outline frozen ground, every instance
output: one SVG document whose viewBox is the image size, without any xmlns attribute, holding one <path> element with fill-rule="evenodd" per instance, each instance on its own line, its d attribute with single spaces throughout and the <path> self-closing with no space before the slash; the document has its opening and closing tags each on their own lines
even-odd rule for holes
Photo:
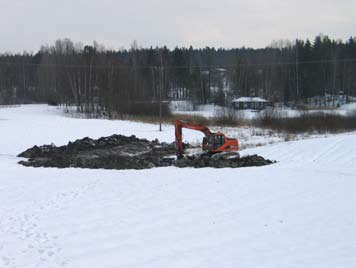
<svg viewBox="0 0 356 268">
<path fill-rule="evenodd" d="M 21 107 L 0 109 L 0 267 L 32 268 L 39 267 L 104 267 L 272 267 L 314 267 L 327 268 L 356 266 L 356 170 L 356 134 L 348 134 L 290 142 L 286 142 L 244 150 L 243 154 L 256 153 L 271 159 L 277 159 L 279 163 L 266 167 L 233 169 L 194 169 L 162 168 L 140 171 L 113 171 L 103 170 L 26 168 L 17 164 L 16 154 L 33 145 L 54 142 L 58 145 L 66 143 L 70 140 L 87 136 L 96 137 L 117 133 L 173 141 L 173 128 L 166 125 L 162 134 L 152 125 L 119 121 L 73 119 L 63 117 L 53 108 L 45 106 L 23 106 Z M 197 133 L 192 132 L 192 139 L 198 139 Z"/>
<path fill-rule="evenodd" d="M 208 118 L 218 117 L 224 114 L 224 108 L 220 106 L 211 104 L 203 105 L 198 105 L 194 111 L 193 108 L 187 101 L 172 101 L 170 105 L 171 111 L 176 114 L 182 114 L 187 115 L 200 116 Z M 338 108 L 332 109 L 320 109 L 305 111 L 288 108 L 274 108 L 274 115 L 278 117 L 298 117 L 305 113 L 312 113 L 323 112 L 333 114 L 344 115 L 342 116 L 352 115 L 356 114 L 356 102 L 342 105 Z M 235 110 L 237 118 L 246 119 L 255 119 L 259 117 L 260 113 L 259 111 L 247 109 L 248 110 Z"/>
</svg>

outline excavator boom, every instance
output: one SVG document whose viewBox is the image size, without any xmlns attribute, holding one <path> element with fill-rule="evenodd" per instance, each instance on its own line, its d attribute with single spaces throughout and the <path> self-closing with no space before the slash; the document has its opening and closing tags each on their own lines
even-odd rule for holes
<svg viewBox="0 0 356 268">
<path fill-rule="evenodd" d="M 176 120 L 175 123 L 175 135 L 177 151 L 177 157 L 178 159 L 183 157 L 183 151 L 182 132 L 182 128 L 185 128 L 200 131 L 204 133 L 207 138 L 211 133 L 210 129 L 207 127 L 202 125 L 196 124 L 194 124 L 180 120 Z"/>
</svg>

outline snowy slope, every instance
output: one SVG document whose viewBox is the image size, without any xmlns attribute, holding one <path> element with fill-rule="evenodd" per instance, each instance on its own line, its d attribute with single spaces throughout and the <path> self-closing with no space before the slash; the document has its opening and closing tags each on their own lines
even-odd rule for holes
<svg viewBox="0 0 356 268">
<path fill-rule="evenodd" d="M 161 133 L 152 125 L 120 121 L 70 119 L 61 116 L 55 109 L 45 106 L 23 106 L 19 108 L 0 109 L 0 267 L 74 267 L 272 267 L 356 267 L 356 196 L 354 192 L 356 185 L 356 134 L 346 134 L 330 137 L 283 143 L 246 150 L 242 154 L 257 153 L 280 162 L 274 165 L 257 168 L 225 169 L 197 169 L 159 168 L 141 171 L 114 171 L 102 170 L 26 168 L 18 165 L 15 155 L 24 149 L 33 145 L 54 142 L 59 145 L 72 139 L 86 136 L 97 137 L 114 133 L 133 134 L 138 136 L 169 141 L 173 139 L 170 127 Z"/>
</svg>

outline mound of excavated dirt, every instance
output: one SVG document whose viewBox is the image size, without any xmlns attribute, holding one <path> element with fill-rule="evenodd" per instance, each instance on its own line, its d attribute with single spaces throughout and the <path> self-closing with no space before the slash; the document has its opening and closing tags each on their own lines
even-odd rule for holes
<svg viewBox="0 0 356 268">
<path fill-rule="evenodd" d="M 256 155 L 232 159 L 213 159 L 208 156 L 193 156 L 177 160 L 174 157 L 176 149 L 174 143 L 160 143 L 158 140 L 150 141 L 132 136 L 113 135 L 108 137 L 103 137 L 96 140 L 87 137 L 73 142 L 69 142 L 67 145 L 58 147 L 54 145 L 35 146 L 25 151 L 17 156 L 27 158 L 28 160 L 18 162 L 24 166 L 43 167 L 56 167 L 60 168 L 73 167 L 89 168 L 96 169 L 100 168 L 105 169 L 146 169 L 156 167 L 172 166 L 183 167 L 213 167 L 217 168 L 230 167 L 235 168 L 239 167 L 268 165 L 274 162 Z"/>
<path fill-rule="evenodd" d="M 190 167 L 201 168 L 205 167 L 224 168 L 228 167 L 232 168 L 245 167 L 258 166 L 262 166 L 271 164 L 276 162 L 268 159 L 265 159 L 261 156 L 255 155 L 251 155 L 240 158 L 225 159 L 223 158 L 217 159 L 213 159 L 206 155 L 200 156 L 192 156 L 185 158 L 177 160 L 174 163 L 175 166 L 183 168 L 184 167 Z"/>
</svg>

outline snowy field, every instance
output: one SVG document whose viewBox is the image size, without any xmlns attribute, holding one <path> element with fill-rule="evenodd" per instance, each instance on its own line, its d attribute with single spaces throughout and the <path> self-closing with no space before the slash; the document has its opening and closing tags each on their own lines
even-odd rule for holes
<svg viewBox="0 0 356 268">
<path fill-rule="evenodd" d="M 42 105 L 30 105 L 0 110 L 0 267 L 32 268 L 39 267 L 101 268 L 114 267 L 146 268 L 153 267 L 229 268 L 242 267 L 311 267 L 315 268 L 356 267 L 356 133 L 346 134 L 289 142 L 281 142 L 266 146 L 244 150 L 242 154 L 257 154 L 280 162 L 274 165 L 256 168 L 224 169 L 180 169 L 173 167 L 137 171 L 133 170 L 115 171 L 104 170 L 27 168 L 17 164 L 17 154 L 30 147 L 53 142 L 57 145 L 65 144 L 70 140 L 87 136 L 95 138 L 116 133 L 172 142 L 174 138 L 173 126 L 164 126 L 164 132 L 157 132 L 158 126 L 134 122 L 66 118 L 55 108 Z M 201 139 L 201 133 L 187 132 L 190 142 Z"/>
<path fill-rule="evenodd" d="M 198 105 L 194 111 L 193 108 L 187 101 L 172 101 L 170 105 L 171 111 L 175 114 L 179 114 L 196 116 L 200 116 L 208 118 L 218 117 L 224 114 L 224 108 L 220 106 L 211 104 L 202 105 Z M 289 108 L 283 107 L 278 107 L 274 108 L 272 115 L 279 117 L 285 118 L 290 117 L 299 117 L 306 113 L 316 113 L 320 112 L 339 115 L 345 116 L 352 115 L 356 115 L 356 102 L 342 105 L 338 108 L 332 109 L 321 109 L 323 108 L 312 110 L 297 110 Z M 237 118 L 250 120 L 255 119 L 261 116 L 261 112 L 254 110 L 247 109 L 245 110 L 233 110 L 235 113 Z"/>
</svg>

